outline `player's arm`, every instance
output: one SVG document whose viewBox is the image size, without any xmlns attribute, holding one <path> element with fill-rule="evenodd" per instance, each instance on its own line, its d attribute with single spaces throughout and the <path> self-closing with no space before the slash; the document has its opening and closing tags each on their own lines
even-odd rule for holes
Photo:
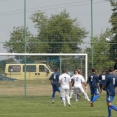
<svg viewBox="0 0 117 117">
<path fill-rule="evenodd" d="M 100 91 L 100 85 L 101 84 L 97 83 L 98 88 Z"/>
<path fill-rule="evenodd" d="M 86 83 L 83 76 L 81 74 L 81 82 L 84 86 L 86 90 L 87 87 L 87 84 Z"/>
<path fill-rule="evenodd" d="M 73 87 L 74 83 L 74 76 L 73 76 L 69 79 L 71 79 L 71 84 Z"/>
<path fill-rule="evenodd" d="M 53 74 L 52 74 L 49 79 L 52 86 L 53 80 L 52 81 L 53 78 Z"/>
<path fill-rule="evenodd" d="M 59 75 L 59 78 L 58 83 L 60 87 L 61 81 L 61 77 Z"/>
<path fill-rule="evenodd" d="M 69 85 L 70 91 L 72 88 L 72 84 L 70 76 L 69 78 Z"/>
<path fill-rule="evenodd" d="M 84 82 L 82 82 L 86 90 L 87 88 L 87 84 L 84 80 Z"/>
<path fill-rule="evenodd" d="M 102 91 L 105 87 L 105 85 L 102 85 L 102 86 L 100 90 L 100 94 Z"/>
<path fill-rule="evenodd" d="M 98 75 L 96 79 L 98 89 L 100 90 L 99 78 Z"/>
<path fill-rule="evenodd" d="M 70 80 L 69 85 L 71 91 L 72 88 L 72 84 Z"/>
<path fill-rule="evenodd" d="M 90 77 L 88 77 L 87 81 L 85 83 L 85 89 L 87 89 L 88 83 L 89 85 Z"/>
</svg>

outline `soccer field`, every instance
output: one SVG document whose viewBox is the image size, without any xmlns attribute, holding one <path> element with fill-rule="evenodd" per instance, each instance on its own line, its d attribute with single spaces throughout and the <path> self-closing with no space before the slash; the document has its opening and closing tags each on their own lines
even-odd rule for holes
<svg viewBox="0 0 117 117">
<path fill-rule="evenodd" d="M 85 100 L 83 96 L 79 100 L 77 103 L 74 98 L 74 96 L 71 100 L 71 102 L 72 106 L 68 106 L 68 105 L 65 107 L 64 108 L 60 100 L 58 94 L 55 100 L 55 103 L 51 103 L 51 97 L 46 96 L 32 97 L 4 97 L 6 98 L 0 97 L 0 117 L 107 117 L 107 109 L 105 99 L 105 94 L 102 94 L 100 98 L 94 103 L 94 107 L 90 107 L 90 103 L 89 102 Z M 117 117 L 117 113 L 114 111 L 112 111 L 112 117 Z M 114 104 L 117 105 L 117 99 L 115 96 Z"/>
</svg>

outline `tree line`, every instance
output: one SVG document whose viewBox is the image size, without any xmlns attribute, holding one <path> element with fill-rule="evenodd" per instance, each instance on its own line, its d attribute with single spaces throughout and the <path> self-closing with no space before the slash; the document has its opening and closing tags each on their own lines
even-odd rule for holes
<svg viewBox="0 0 117 117">
<path fill-rule="evenodd" d="M 92 49 L 91 47 L 87 47 L 83 49 L 82 49 L 80 45 L 84 43 L 85 43 L 84 40 L 87 36 L 89 32 L 83 27 L 81 27 L 80 22 L 77 21 L 77 19 L 73 19 L 71 18 L 69 13 L 65 10 L 57 14 L 53 14 L 49 17 L 43 12 L 39 10 L 38 11 L 34 13 L 30 16 L 30 21 L 31 19 L 34 24 L 34 26 L 38 34 L 34 35 L 33 35 L 28 27 L 26 29 L 26 43 L 25 42 L 24 37 L 24 28 L 23 26 L 17 27 L 13 27 L 13 29 L 11 33 L 10 32 L 10 37 L 9 41 L 5 42 L 4 47 L 7 51 L 7 52 L 22 53 L 24 52 L 25 47 L 25 43 L 26 44 L 26 51 L 28 53 L 79 53 L 83 52 L 84 53 L 88 53 L 88 63 L 89 68 L 91 68 L 92 60 L 91 62 L 92 53 L 91 55 Z M 99 35 L 93 37 L 93 47 L 94 67 L 100 69 L 106 68 L 111 65 L 111 67 L 114 63 L 114 60 L 117 55 L 117 2 L 111 1 L 110 2 L 111 6 L 113 7 L 112 12 L 113 10 L 111 17 L 110 15 L 109 23 L 111 23 L 112 29 L 106 28 L 106 30 Z M 58 57 L 42 57 L 37 56 L 33 57 L 29 57 L 27 58 L 29 61 L 44 60 L 58 59 Z M 106 37 L 110 38 L 110 42 L 106 42 L 105 39 Z M 23 56 L 20 57 L 22 61 L 24 60 Z M 19 57 L 15 56 L 15 59 L 19 59 Z M 57 64 L 59 64 L 59 60 Z"/>
</svg>

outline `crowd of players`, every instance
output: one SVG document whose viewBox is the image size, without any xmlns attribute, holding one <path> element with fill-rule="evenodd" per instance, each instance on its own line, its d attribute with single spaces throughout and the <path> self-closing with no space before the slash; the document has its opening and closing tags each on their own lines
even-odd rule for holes
<svg viewBox="0 0 117 117">
<path fill-rule="evenodd" d="M 58 91 L 60 93 L 60 97 L 62 101 L 64 107 L 65 105 L 66 107 L 66 99 L 69 106 L 71 106 L 71 104 L 70 97 L 71 99 L 74 92 L 75 98 L 75 100 L 78 101 L 79 96 L 80 98 L 79 92 L 82 93 L 87 100 L 88 101 L 90 101 L 90 106 L 92 107 L 94 106 L 94 102 L 99 98 L 99 94 L 101 94 L 102 90 L 106 91 L 106 99 L 108 110 L 108 117 L 111 117 L 111 111 L 112 109 L 116 111 L 117 111 L 117 107 L 116 106 L 112 104 L 113 99 L 114 101 L 115 92 L 116 94 L 115 89 L 117 86 L 117 58 L 114 60 L 116 61 L 114 67 L 115 68 L 111 67 L 108 70 L 108 71 L 103 70 L 101 74 L 98 76 L 96 73 L 96 71 L 93 67 L 92 69 L 92 73 L 88 76 L 87 81 L 85 81 L 81 73 L 80 69 L 78 69 L 74 70 L 74 75 L 72 77 L 69 75 L 67 73 L 66 69 L 64 69 L 63 68 L 61 76 L 59 73 L 59 69 L 57 68 L 55 68 L 55 72 L 51 75 L 50 79 L 49 79 L 51 83 L 53 91 L 52 94 L 52 103 L 54 103 L 55 96 L 55 92 Z M 86 92 L 87 86 L 89 83 L 90 91 L 90 95 L 91 93 L 90 100 Z M 84 84 L 84 88 L 83 86 Z"/>
</svg>

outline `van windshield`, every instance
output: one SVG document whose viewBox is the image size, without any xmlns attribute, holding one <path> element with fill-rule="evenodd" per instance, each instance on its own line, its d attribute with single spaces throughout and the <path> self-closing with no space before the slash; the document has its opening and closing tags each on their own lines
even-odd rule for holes
<svg viewBox="0 0 117 117">
<path fill-rule="evenodd" d="M 52 73 L 53 71 L 48 64 L 47 66 Z"/>
</svg>

